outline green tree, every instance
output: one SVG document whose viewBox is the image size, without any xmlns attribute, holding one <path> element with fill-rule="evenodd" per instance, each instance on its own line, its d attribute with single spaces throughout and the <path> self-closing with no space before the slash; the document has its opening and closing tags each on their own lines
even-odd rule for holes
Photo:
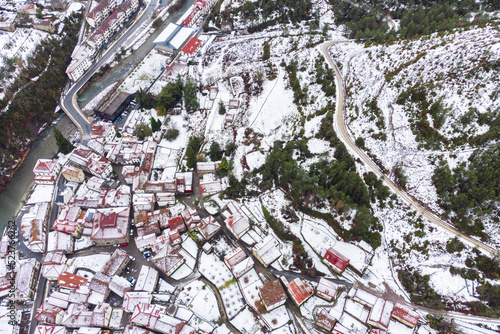
<svg viewBox="0 0 500 334">
<path fill-rule="evenodd" d="M 199 137 L 197 136 L 192 136 L 189 138 L 188 145 L 189 147 L 190 145 L 193 149 L 195 153 L 197 153 L 201 147 L 201 141 Z"/>
<path fill-rule="evenodd" d="M 234 142 L 229 142 L 226 144 L 225 151 L 225 155 L 229 157 L 236 151 L 237 147 L 236 143 Z"/>
<path fill-rule="evenodd" d="M 222 176 L 228 175 L 227 174 L 229 169 L 228 165 L 228 161 L 227 161 L 226 157 L 222 157 L 221 162 L 219 165 L 218 170 L 219 174 Z"/>
<path fill-rule="evenodd" d="M 137 102 L 141 107 L 142 108 L 147 109 L 151 109 L 156 107 L 157 102 L 151 93 L 145 91 L 141 89 L 135 92 L 135 98 Z"/>
<path fill-rule="evenodd" d="M 226 112 L 226 108 L 224 104 L 221 99 L 221 101 L 219 101 L 219 106 L 218 111 L 219 115 L 224 115 Z"/>
<path fill-rule="evenodd" d="M 141 123 L 137 125 L 134 131 L 134 135 L 141 139 L 141 140 L 145 138 L 146 137 L 152 136 L 152 131 L 148 124 L 144 123 Z"/>
<path fill-rule="evenodd" d="M 165 86 L 163 88 L 158 97 L 157 104 L 163 106 L 167 110 L 173 108 L 176 104 L 180 102 L 182 98 L 183 90 L 182 82 L 179 77 L 175 84 L 170 82 Z"/>
<path fill-rule="evenodd" d="M 217 161 L 221 159 L 223 154 L 223 152 L 221 148 L 219 143 L 214 141 L 211 145 L 210 148 L 209 152 L 209 156 L 212 161 Z"/>
<path fill-rule="evenodd" d="M 161 18 L 157 18 L 153 23 L 152 27 L 156 30 L 157 29 L 163 24 L 163 20 Z"/>
<path fill-rule="evenodd" d="M 185 85 L 184 94 L 184 103 L 187 111 L 195 111 L 199 108 L 199 104 L 197 96 L 197 87 L 195 82 L 188 78 Z"/>
<path fill-rule="evenodd" d="M 267 40 L 266 42 L 264 42 L 263 50 L 263 54 L 262 59 L 264 61 L 269 59 L 270 57 L 270 46 Z"/>
<path fill-rule="evenodd" d="M 196 164 L 196 153 L 193 148 L 193 147 L 188 145 L 187 149 L 186 150 L 186 166 L 189 168 L 194 168 Z"/>
<path fill-rule="evenodd" d="M 161 126 L 161 121 L 156 119 L 152 117 L 150 119 L 151 128 L 152 132 L 155 132 L 160 130 Z"/>
<path fill-rule="evenodd" d="M 160 116 L 165 116 L 167 115 L 167 111 L 164 105 L 159 105 L 156 107 L 157 115 Z"/>
<path fill-rule="evenodd" d="M 74 148 L 74 147 L 62 134 L 58 129 L 54 128 L 53 130 L 56 142 L 58 149 L 61 153 L 66 154 L 70 153 Z"/>
<path fill-rule="evenodd" d="M 186 166 L 189 168 L 194 168 L 196 164 L 197 160 L 196 156 L 198 151 L 201 147 L 201 142 L 199 137 L 195 136 L 191 136 L 189 139 L 188 144 L 186 151 Z"/>
</svg>

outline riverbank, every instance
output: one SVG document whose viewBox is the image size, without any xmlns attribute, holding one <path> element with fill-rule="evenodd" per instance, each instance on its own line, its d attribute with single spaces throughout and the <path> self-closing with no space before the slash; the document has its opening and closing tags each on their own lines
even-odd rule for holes
<svg viewBox="0 0 500 334">
<path fill-rule="evenodd" d="M 53 132 L 54 125 L 66 138 L 70 138 L 77 131 L 76 127 L 66 115 L 62 114 L 56 121 L 48 126 L 34 142 L 31 147 L 24 156 L 23 160 L 16 169 L 10 180 L 5 186 L 4 190 L 0 194 L 0 230 L 11 220 L 17 216 L 19 211 L 22 207 L 27 195 L 33 184 L 34 176 L 32 171 L 38 159 L 49 159 L 55 157 L 58 151 Z"/>
</svg>

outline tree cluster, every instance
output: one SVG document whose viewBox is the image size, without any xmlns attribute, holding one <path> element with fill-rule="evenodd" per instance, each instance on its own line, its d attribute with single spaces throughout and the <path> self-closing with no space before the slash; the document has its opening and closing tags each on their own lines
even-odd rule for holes
<svg viewBox="0 0 500 334">
<path fill-rule="evenodd" d="M 197 154 L 199 150 L 201 147 L 201 141 L 199 137 L 195 136 L 191 136 L 189 139 L 188 144 L 186 151 L 186 166 L 189 168 L 193 168 L 196 166 L 197 158 Z"/>
<path fill-rule="evenodd" d="M 70 153 L 74 148 L 74 147 L 62 134 L 57 128 L 54 128 L 53 130 L 56 142 L 59 152 L 66 154 Z"/>
<path fill-rule="evenodd" d="M 334 71 L 329 67 L 325 67 L 326 63 L 323 56 L 319 56 L 315 61 L 315 84 L 321 84 L 321 88 L 323 92 L 324 92 L 326 96 L 335 96 L 335 81 L 334 83 L 335 78 Z"/>
<path fill-rule="evenodd" d="M 489 20 L 487 15 L 480 12 L 498 10 L 498 1 L 488 0 L 480 3 L 470 0 L 457 2 L 453 0 L 430 1 L 410 0 L 401 0 L 397 2 L 382 0 L 375 0 L 370 2 L 330 0 L 334 8 L 335 17 L 339 23 L 346 25 L 350 32 L 350 38 L 373 41 L 377 43 L 393 42 L 397 37 L 406 38 L 446 31 L 459 27 L 464 27 L 483 24 Z M 388 29 L 386 14 L 394 19 L 400 20 L 398 33 Z M 473 20 L 468 19 L 472 12 L 476 14 Z"/>
<path fill-rule="evenodd" d="M 156 108 L 157 102 L 154 96 L 150 93 L 145 91 L 141 89 L 135 92 L 135 98 L 137 102 L 141 107 L 141 108 L 148 109 Z"/>
<path fill-rule="evenodd" d="M 5 109 L 0 115 L 0 160 L 3 166 L 10 167 L 31 144 L 36 138 L 39 133 L 40 128 L 54 119 L 54 111 L 58 103 L 63 88 L 66 83 L 66 76 L 65 71 L 71 60 L 71 55 L 77 41 L 81 18 L 81 14 L 73 14 L 64 19 L 64 37 L 52 36 L 47 39 L 42 40 L 20 70 L 20 74 L 6 91 L 4 98 L 0 100 L 0 107 Z M 9 100 L 10 104 L 6 107 Z"/>
<path fill-rule="evenodd" d="M 449 140 L 438 132 L 445 120 L 449 110 L 443 107 L 441 99 L 435 100 L 428 98 L 429 94 L 427 88 L 423 86 L 420 86 L 415 88 L 411 87 L 407 90 L 400 93 L 397 99 L 397 103 L 404 106 L 412 121 L 411 126 L 412 131 L 416 136 L 416 140 L 422 143 L 423 146 L 428 149 L 439 149 L 442 144 L 449 145 Z M 430 125 L 427 115 L 432 115 L 433 122 Z"/>
<path fill-rule="evenodd" d="M 189 78 L 188 78 L 185 85 L 184 90 L 184 104 L 187 111 L 195 111 L 199 109 L 199 104 L 197 96 L 197 91 L 198 89 L 196 83 Z"/>
<path fill-rule="evenodd" d="M 179 77 L 175 84 L 170 82 L 162 88 L 162 90 L 158 96 L 156 108 L 159 116 L 165 116 L 168 110 L 173 108 L 181 101 L 183 94 L 183 86 L 182 82 Z"/>
<path fill-rule="evenodd" d="M 381 227 L 377 220 L 372 214 L 369 208 L 370 202 L 370 195 L 365 184 L 356 171 L 354 163 L 342 160 L 329 160 L 323 159 L 310 165 L 308 170 L 298 163 L 311 156 L 305 140 L 285 143 L 275 142 L 263 166 L 255 171 L 263 177 L 259 183 L 260 188 L 269 189 L 275 186 L 279 187 L 288 192 L 294 206 L 308 214 L 315 214 L 311 207 L 323 206 L 325 202 L 330 203 L 332 211 L 342 210 L 350 206 L 358 209 L 354 221 L 354 226 L 348 233 L 331 217 L 326 219 L 328 223 L 335 226 L 336 231 L 349 240 L 355 240 L 364 239 L 375 247 L 380 245 L 380 235 L 378 231 Z"/>
<path fill-rule="evenodd" d="M 480 236 L 484 239 L 488 238 L 483 232 L 483 223 L 480 221 L 486 217 L 493 217 L 494 221 L 498 224 L 498 206 L 500 199 L 500 144 L 497 144 L 485 150 L 477 149 L 470 157 L 467 163 L 463 163 L 451 170 L 445 161 L 440 162 L 435 169 L 432 180 L 440 199 L 440 203 L 445 211 L 446 215 L 454 217 L 454 223 L 462 230 L 468 233 Z"/>
<path fill-rule="evenodd" d="M 298 68 L 298 63 L 294 58 L 285 68 L 288 74 L 290 84 L 294 93 L 294 103 L 298 105 L 306 105 L 308 102 L 308 88 L 306 87 L 302 88 L 300 84 L 300 80 L 297 76 Z"/>
<path fill-rule="evenodd" d="M 443 309 L 444 305 L 442 301 L 442 296 L 437 293 L 429 284 L 430 276 L 428 275 L 421 275 L 418 271 L 405 269 L 398 272 L 398 278 L 403 285 L 405 289 L 410 295 L 411 300 L 416 303 L 430 308 L 437 309 Z"/>
<path fill-rule="evenodd" d="M 251 33 L 265 29 L 278 23 L 286 24 L 289 23 L 297 23 L 313 19 L 317 20 L 319 25 L 319 17 L 316 12 L 313 11 L 313 6 L 310 0 L 301 0 L 297 1 L 291 0 L 281 0 L 271 1 L 259 0 L 256 2 L 247 2 L 242 6 L 235 9 L 231 14 L 234 16 L 240 14 L 245 21 L 249 21 L 252 25 L 249 31 Z"/>
<path fill-rule="evenodd" d="M 142 140 L 146 137 L 152 136 L 152 131 L 150 127 L 147 123 L 139 123 L 134 130 L 134 135 L 138 137 L 138 138 Z"/>
</svg>

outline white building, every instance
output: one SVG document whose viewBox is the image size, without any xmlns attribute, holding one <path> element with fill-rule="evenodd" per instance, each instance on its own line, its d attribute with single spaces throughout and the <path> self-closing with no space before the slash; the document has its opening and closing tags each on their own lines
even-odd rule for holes
<svg viewBox="0 0 500 334">
<path fill-rule="evenodd" d="M 72 60 L 67 69 L 66 68 L 66 73 L 71 80 L 75 82 L 91 67 L 93 63 L 91 57 L 93 52 L 88 49 L 85 45 L 79 45 L 74 49 L 72 56 L 71 55 Z"/>
<path fill-rule="evenodd" d="M 60 170 L 60 166 L 56 160 L 46 159 L 39 159 L 37 163 L 33 169 L 35 176 L 34 182 L 38 184 L 53 184 Z"/>
<path fill-rule="evenodd" d="M 267 267 L 273 262 L 281 256 L 281 253 L 279 249 L 279 243 L 270 233 L 269 235 L 256 244 L 253 250 L 253 253 L 260 262 L 266 267 Z"/>
<path fill-rule="evenodd" d="M 159 272 L 154 269 L 148 266 L 143 265 L 139 274 L 136 284 L 134 288 L 135 291 L 142 291 L 153 292 L 155 289 L 158 282 L 159 276 Z"/>
<path fill-rule="evenodd" d="M 24 260 L 20 260 L 16 265 L 17 268 L 16 273 L 14 297 L 13 296 L 12 300 L 17 302 L 21 301 L 25 301 L 33 299 L 38 281 L 38 275 L 40 267 L 40 263 L 33 258 Z"/>
</svg>

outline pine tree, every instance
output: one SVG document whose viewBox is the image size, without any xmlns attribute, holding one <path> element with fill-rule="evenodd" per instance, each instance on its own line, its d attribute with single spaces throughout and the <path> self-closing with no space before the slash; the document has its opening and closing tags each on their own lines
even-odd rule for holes
<svg viewBox="0 0 500 334">
<path fill-rule="evenodd" d="M 224 115 L 226 113 L 226 109 L 224 103 L 221 101 L 219 101 L 219 107 L 218 112 L 220 115 Z"/>
<path fill-rule="evenodd" d="M 209 156 L 212 161 L 217 161 L 221 159 L 223 153 L 219 143 L 218 143 L 214 141 L 211 145 L 210 148 L 209 152 Z"/>
<path fill-rule="evenodd" d="M 186 166 L 189 168 L 194 168 L 194 167 L 196 163 L 196 152 L 194 151 L 192 146 L 188 145 L 188 146 L 186 150 Z"/>
<path fill-rule="evenodd" d="M 225 156 L 221 159 L 221 163 L 219 165 L 218 170 L 219 174 L 223 176 L 227 175 L 228 171 L 228 162 Z"/>
<path fill-rule="evenodd" d="M 74 147 L 62 134 L 58 129 L 55 128 L 53 129 L 56 142 L 58 149 L 61 153 L 66 154 L 70 153 L 74 148 Z"/>
</svg>

